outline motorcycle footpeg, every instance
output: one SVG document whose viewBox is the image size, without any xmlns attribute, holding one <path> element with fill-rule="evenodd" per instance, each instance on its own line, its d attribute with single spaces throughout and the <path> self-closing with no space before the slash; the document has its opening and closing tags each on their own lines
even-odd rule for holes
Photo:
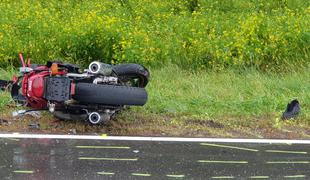
<svg viewBox="0 0 310 180">
<path fill-rule="evenodd" d="M 18 111 L 13 111 L 12 114 L 13 117 L 18 117 L 24 115 L 26 115 L 24 114 L 28 111 L 24 110 L 16 110 Z"/>
</svg>

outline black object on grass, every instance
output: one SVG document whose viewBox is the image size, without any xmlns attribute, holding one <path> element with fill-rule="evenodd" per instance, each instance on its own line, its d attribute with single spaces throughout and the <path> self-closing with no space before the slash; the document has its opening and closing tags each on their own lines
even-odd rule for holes
<svg viewBox="0 0 310 180">
<path fill-rule="evenodd" d="M 298 116 L 301 110 L 299 102 L 296 98 L 295 100 L 292 101 L 288 104 L 286 109 L 282 116 L 282 120 L 285 120 L 295 118 Z"/>
<path fill-rule="evenodd" d="M 7 90 L 6 89 L 9 85 L 13 83 L 12 81 L 0 80 L 0 90 L 5 91 L 3 90 Z"/>
</svg>

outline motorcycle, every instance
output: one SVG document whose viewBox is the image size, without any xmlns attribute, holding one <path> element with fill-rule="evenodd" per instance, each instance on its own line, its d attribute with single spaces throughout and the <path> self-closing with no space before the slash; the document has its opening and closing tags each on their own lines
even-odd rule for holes
<svg viewBox="0 0 310 180">
<path fill-rule="evenodd" d="M 1 80 L 0 85 L 1 89 L 10 89 L 13 100 L 24 105 L 33 108 L 30 110 L 20 110 L 13 113 L 13 116 L 22 115 L 30 111 L 36 111 L 47 110 L 53 114 L 56 118 L 66 120 L 84 120 L 95 125 L 106 123 L 119 111 L 128 106 L 143 106 L 147 101 L 148 96 L 145 88 L 149 81 L 150 75 L 149 71 L 144 66 L 137 64 L 126 64 L 112 65 L 103 63 L 96 61 L 90 63 L 88 68 L 81 72 L 80 68 L 76 65 L 72 64 L 68 64 L 56 61 L 50 61 L 43 65 L 31 64 L 30 59 L 25 62 L 22 54 L 19 54 L 22 66 L 19 70 L 20 76 L 14 76 L 12 81 L 7 81 Z"/>
</svg>

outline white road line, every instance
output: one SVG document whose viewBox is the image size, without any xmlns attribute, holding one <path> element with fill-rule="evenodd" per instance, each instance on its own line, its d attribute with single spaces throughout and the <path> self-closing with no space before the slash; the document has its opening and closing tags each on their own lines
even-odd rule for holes
<svg viewBox="0 0 310 180">
<path fill-rule="evenodd" d="M 212 176 L 214 177 L 210 177 L 213 179 L 234 179 L 234 176 Z"/>
<path fill-rule="evenodd" d="M 114 175 L 116 173 L 112 172 L 97 172 L 97 174 L 102 175 Z"/>
<path fill-rule="evenodd" d="M 229 164 L 246 164 L 249 162 L 245 161 L 224 161 L 210 160 L 199 160 L 196 162 L 203 163 L 214 163 Z"/>
<path fill-rule="evenodd" d="M 180 142 L 205 142 L 228 143 L 252 143 L 261 144 L 259 143 L 268 144 L 310 144 L 310 140 L 301 140 L 279 139 L 242 139 L 220 138 L 193 138 L 171 137 L 148 137 L 126 136 L 105 136 L 83 135 L 64 135 L 42 134 L 22 134 L 15 133 L 11 134 L 0 134 L 0 138 L 36 138 L 59 139 L 75 139 L 84 140 L 82 139 L 89 140 L 110 140 L 133 141 L 157 141 Z"/>
<path fill-rule="evenodd" d="M 183 175 L 170 174 L 165 175 L 168 177 L 177 178 L 184 178 L 186 176 L 182 174 Z"/>
<path fill-rule="evenodd" d="M 295 178 L 293 179 L 298 178 L 304 178 L 307 176 L 303 175 L 286 175 L 288 176 L 284 176 L 284 178 Z"/>
<path fill-rule="evenodd" d="M 15 170 L 12 172 L 16 173 L 25 174 L 31 174 L 35 173 L 31 170 Z"/>
<path fill-rule="evenodd" d="M 269 179 L 269 176 L 251 176 L 248 178 L 253 179 Z"/>
<path fill-rule="evenodd" d="M 108 158 L 92 157 L 80 157 L 77 159 L 82 160 L 96 160 L 111 161 L 136 161 L 139 159 L 137 158 Z"/>
<path fill-rule="evenodd" d="M 309 154 L 307 152 L 299 151 L 290 151 L 276 150 L 265 150 L 265 152 L 274 153 L 280 153 L 295 154 Z"/>
<path fill-rule="evenodd" d="M 210 146 L 224 148 L 234 149 L 247 151 L 258 152 L 259 150 L 247 148 L 241 147 L 231 146 L 216 144 L 202 143 L 200 143 L 201 145 L 206 146 Z"/>
<path fill-rule="evenodd" d="M 130 149 L 130 147 L 124 146 L 75 146 L 76 148 L 83 149 Z"/>
<path fill-rule="evenodd" d="M 151 175 L 152 174 L 144 173 L 131 173 L 131 175 L 136 176 L 146 177 L 150 177 Z"/>
<path fill-rule="evenodd" d="M 310 161 L 267 161 L 266 164 L 310 164 Z"/>
</svg>

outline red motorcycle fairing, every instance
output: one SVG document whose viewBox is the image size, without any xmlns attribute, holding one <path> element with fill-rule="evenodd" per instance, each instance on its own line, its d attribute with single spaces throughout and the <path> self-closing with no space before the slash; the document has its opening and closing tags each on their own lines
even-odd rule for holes
<svg viewBox="0 0 310 180">
<path fill-rule="evenodd" d="M 43 109 L 47 108 L 47 101 L 44 97 L 45 91 L 45 78 L 50 76 L 51 74 L 50 70 L 51 69 L 46 66 L 39 66 L 29 73 L 25 74 L 22 81 L 22 93 L 24 97 L 26 97 L 28 105 L 33 108 L 39 109 Z M 63 75 L 67 72 L 62 70 L 58 72 L 58 75 Z"/>
<path fill-rule="evenodd" d="M 47 107 L 47 101 L 43 98 L 44 92 L 44 78 L 45 76 L 49 76 L 49 72 L 48 71 L 44 71 L 37 73 L 34 71 L 30 73 L 25 75 L 23 78 L 22 85 L 22 92 L 23 96 L 27 98 L 27 103 L 28 101 L 29 106 L 34 107 L 32 108 L 42 109 Z"/>
</svg>

